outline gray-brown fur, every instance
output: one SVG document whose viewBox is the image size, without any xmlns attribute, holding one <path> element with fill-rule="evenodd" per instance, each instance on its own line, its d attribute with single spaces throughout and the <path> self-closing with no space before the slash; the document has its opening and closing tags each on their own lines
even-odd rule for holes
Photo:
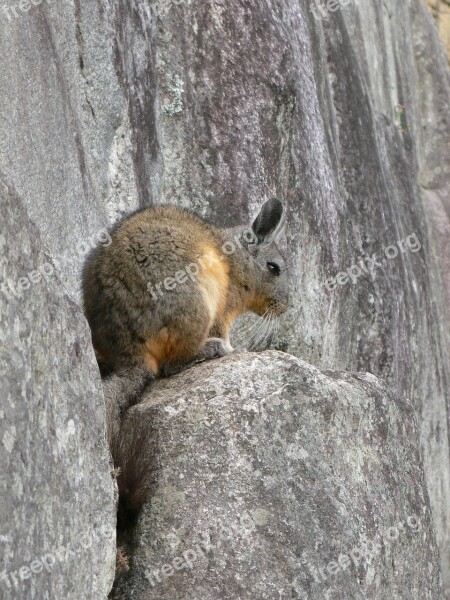
<svg viewBox="0 0 450 600">
<path fill-rule="evenodd" d="M 262 315 L 267 311 L 278 315 L 286 309 L 288 300 L 286 271 L 284 261 L 270 236 L 279 225 L 282 215 L 282 205 L 274 199 L 265 204 L 253 227 L 256 241 L 248 243 L 249 235 L 242 237 L 243 231 L 219 229 L 206 223 L 190 212 L 173 207 L 160 207 L 145 209 L 127 218 L 111 231 L 111 245 L 97 247 L 88 258 L 84 269 L 83 284 L 85 312 L 92 330 L 93 344 L 104 373 L 121 372 L 132 367 L 145 367 L 155 375 L 173 373 L 197 358 L 210 358 L 212 347 L 220 355 L 229 351 L 228 332 L 231 323 L 238 315 L 250 310 Z M 166 290 L 162 285 L 163 295 L 156 291 L 156 285 L 184 270 L 190 264 L 199 262 L 204 247 L 214 249 L 223 264 L 208 265 L 204 258 L 199 277 L 177 284 L 173 290 Z M 228 285 L 220 289 L 220 298 L 213 321 L 211 317 L 213 301 L 205 302 L 205 297 L 216 299 L 218 285 L 216 281 L 222 281 L 224 268 L 228 273 Z M 224 257 L 223 244 L 240 235 L 240 246 L 236 244 L 236 252 Z M 280 275 L 268 272 L 267 262 L 277 263 L 280 268 Z M 211 280 L 213 291 L 209 297 L 204 291 Z M 224 340 L 221 348 L 217 343 L 217 338 Z M 216 337 L 216 343 L 207 341 Z M 221 271 L 217 278 L 214 270 Z"/>
</svg>

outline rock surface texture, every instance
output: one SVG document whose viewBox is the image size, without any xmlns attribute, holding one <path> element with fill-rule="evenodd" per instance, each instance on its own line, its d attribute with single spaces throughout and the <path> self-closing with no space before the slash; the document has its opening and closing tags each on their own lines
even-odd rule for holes
<svg viewBox="0 0 450 600">
<path fill-rule="evenodd" d="M 51 260 L 44 250 L 36 227 L 31 224 L 20 198 L 2 182 L 0 186 L 0 211 L 2 222 L 0 237 L 0 267 L 3 279 L 0 297 L 0 383 L 1 395 L 0 418 L 0 598 L 7 600 L 98 600 L 107 596 L 114 577 L 115 557 L 115 497 L 105 433 L 105 410 L 88 328 L 80 308 L 65 294 Z"/>
<path fill-rule="evenodd" d="M 291 356 L 277 352 L 228 356 L 153 385 L 142 402 L 127 413 L 116 458 L 131 497 L 148 498 L 132 533 L 127 551 L 133 556 L 132 568 L 117 584 L 114 600 L 231 600 L 318 599 L 441 600 L 440 568 L 420 455 L 414 411 L 410 403 L 394 395 L 372 375 L 322 372 Z"/>
<path fill-rule="evenodd" d="M 59 273 L 61 284 L 75 303 L 79 303 L 80 269 L 89 247 L 105 240 L 103 229 L 129 209 L 165 202 L 189 207 L 216 224 L 227 226 L 249 221 L 264 199 L 276 195 L 288 206 L 285 240 L 291 268 L 293 306 L 276 346 L 322 369 L 372 372 L 397 394 L 410 399 L 417 415 L 423 463 L 446 586 L 450 589 L 450 521 L 449 406 L 450 374 L 448 344 L 450 293 L 450 167 L 447 160 L 449 143 L 449 68 L 430 14 L 423 0 L 353 0 L 333 3 L 333 10 L 321 10 L 308 0 L 131 0 L 11 2 L 0 9 L 0 168 L 21 199 Z M 75 396 L 92 400 L 90 426 L 100 428 L 99 381 L 82 318 L 71 316 L 58 340 L 60 350 L 77 338 L 82 349 Z M 33 303 L 44 311 L 54 290 L 45 286 L 39 298 L 21 305 L 23 325 L 41 336 L 33 351 L 46 355 L 51 336 Z M 80 477 L 90 481 L 93 464 L 105 464 L 103 436 L 99 433 L 97 450 L 79 447 Z M 21 356 L 23 339 L 2 315 L 1 335 L 13 345 L 7 351 Z M 43 393 L 33 365 L 24 359 L 22 381 L 29 381 L 34 399 Z M 51 531 L 36 512 L 18 531 L 26 538 L 30 530 Z M 80 486 L 79 499 L 86 507 L 96 495 L 94 488 Z M 24 236 L 13 235 L 10 248 L 20 257 Z M 55 405 L 57 419 L 64 419 L 64 406 L 75 414 L 74 403 Z M 21 408 L 15 416 L 5 404 L 12 426 L 22 427 Z M 109 521 L 113 503 L 101 500 L 104 520 Z M 108 473 L 96 473 L 106 487 Z M 42 445 L 47 438 L 35 432 Z"/>
<path fill-rule="evenodd" d="M 448 58 L 450 62 L 450 0 L 426 0 L 426 2 L 431 11 L 436 23 L 440 38 L 446 50 Z"/>
</svg>

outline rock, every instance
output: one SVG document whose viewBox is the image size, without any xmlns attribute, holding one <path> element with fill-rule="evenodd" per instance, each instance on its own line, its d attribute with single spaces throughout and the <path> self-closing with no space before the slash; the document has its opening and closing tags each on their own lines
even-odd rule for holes
<svg viewBox="0 0 450 600">
<path fill-rule="evenodd" d="M 0 524 L 0 595 L 1 599 L 42 600 L 98 600 L 106 598 L 114 579 L 115 556 L 115 496 L 105 432 L 105 409 L 88 327 L 80 309 L 65 293 L 51 259 L 42 244 L 37 229 L 30 221 L 19 197 L 0 178 L 0 212 L 2 219 L 0 238 L 0 388 L 2 392 L 0 411 Z"/>
<path fill-rule="evenodd" d="M 438 29 L 441 40 L 447 53 L 447 56 L 450 61 L 450 17 L 449 4 L 448 0 L 425 0 L 432 13 Z"/>
<path fill-rule="evenodd" d="M 153 384 L 140 404 L 130 409 L 124 421 L 116 459 L 122 470 L 121 481 L 135 510 L 143 500 L 143 507 L 133 528 L 126 531 L 127 551 L 133 558 L 131 571 L 117 582 L 114 599 L 227 600 L 322 599 L 441 600 L 439 555 L 435 540 L 420 454 L 418 430 L 411 402 L 398 397 L 372 375 L 322 372 L 291 356 L 277 352 L 235 355 L 199 366 L 170 379 Z"/>
</svg>

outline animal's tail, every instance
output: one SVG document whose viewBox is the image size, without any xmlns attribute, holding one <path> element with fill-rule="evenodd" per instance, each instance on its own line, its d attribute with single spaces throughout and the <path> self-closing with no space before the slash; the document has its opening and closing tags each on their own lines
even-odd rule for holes
<svg viewBox="0 0 450 600">
<path fill-rule="evenodd" d="M 155 375 L 148 368 L 136 366 L 111 375 L 102 380 L 105 401 L 107 434 L 109 446 L 114 460 L 116 452 L 118 446 L 122 419 L 128 409 L 140 401 L 147 386 L 155 379 Z"/>
</svg>

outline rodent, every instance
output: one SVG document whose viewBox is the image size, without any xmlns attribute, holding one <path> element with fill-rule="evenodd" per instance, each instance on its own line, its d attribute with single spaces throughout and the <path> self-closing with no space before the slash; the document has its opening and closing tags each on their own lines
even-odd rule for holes
<svg viewBox="0 0 450 600">
<path fill-rule="evenodd" d="M 233 351 L 229 341 L 229 328 L 238 316 L 248 311 L 261 315 L 279 315 L 286 311 L 289 299 L 286 263 L 274 239 L 283 217 L 283 206 L 276 198 L 263 204 L 259 214 L 249 229 L 240 228 L 224 229 L 208 224 L 192 212 L 172 206 L 162 206 L 143 209 L 127 217 L 110 231 L 111 243 L 107 246 L 99 245 L 88 256 L 84 266 L 82 283 L 85 314 L 91 328 L 93 345 L 103 375 L 126 372 L 129 368 L 137 368 L 153 377 L 175 373 L 194 361 L 227 354 Z"/>
<path fill-rule="evenodd" d="M 287 265 L 275 240 L 283 218 L 283 205 L 273 198 L 265 203 L 253 224 L 248 228 L 221 229 L 208 224 L 191 212 L 170 206 L 143 209 L 119 222 L 110 233 L 110 245 L 98 245 L 87 258 L 83 273 L 83 292 L 85 313 L 91 328 L 93 343 L 103 378 L 108 442 L 115 465 L 122 471 L 117 480 L 120 500 L 118 517 L 120 524 L 137 514 L 148 493 L 141 485 L 142 478 L 136 461 L 124 461 L 120 448 L 122 419 L 125 412 L 140 400 L 147 385 L 158 376 L 171 375 L 198 361 L 223 356 L 233 351 L 229 339 L 229 330 L 236 317 L 250 310 L 266 317 L 269 324 L 289 307 Z"/>
</svg>

